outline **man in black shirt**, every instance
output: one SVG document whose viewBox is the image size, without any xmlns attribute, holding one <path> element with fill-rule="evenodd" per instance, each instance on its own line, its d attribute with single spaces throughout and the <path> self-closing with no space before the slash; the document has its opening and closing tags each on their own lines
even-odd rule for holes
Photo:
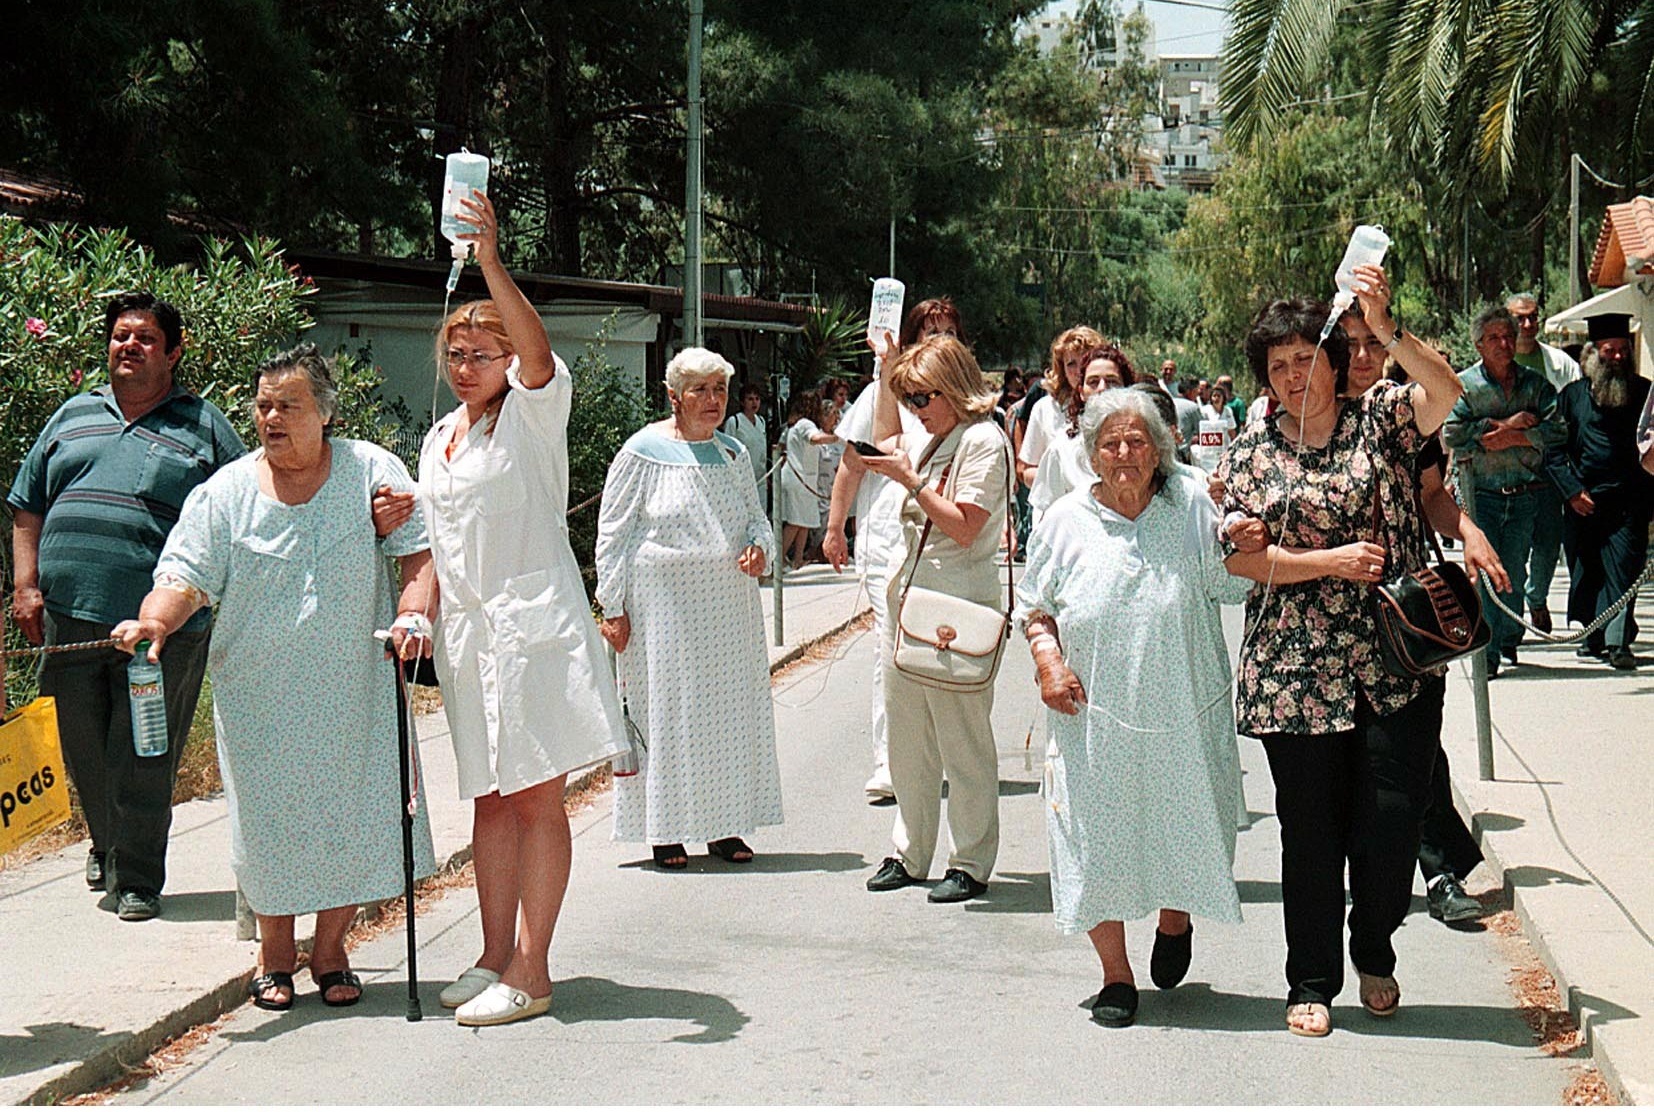
<svg viewBox="0 0 1654 1112">
<path fill-rule="evenodd" d="M 1584 361 L 1584 378 L 1568 385 L 1558 397 L 1558 413 L 1567 423 L 1568 439 L 1546 451 L 1545 468 L 1565 500 L 1564 545 L 1570 572 L 1568 620 L 1587 624 L 1621 597 L 1643 569 L 1647 556 L 1649 520 L 1654 510 L 1654 480 L 1640 466 L 1636 427 L 1651 385 L 1634 371 L 1628 314 L 1609 313 L 1587 318 L 1591 339 L 1597 350 Z M 1638 631 L 1632 603 L 1577 650 L 1580 656 L 1604 659 L 1616 670 L 1632 670 L 1638 665 L 1631 649 Z"/>
</svg>

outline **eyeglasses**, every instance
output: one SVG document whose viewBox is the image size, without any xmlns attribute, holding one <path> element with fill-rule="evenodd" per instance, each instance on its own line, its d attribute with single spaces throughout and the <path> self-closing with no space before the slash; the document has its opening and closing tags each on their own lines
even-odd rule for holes
<svg viewBox="0 0 1654 1112">
<path fill-rule="evenodd" d="M 1537 311 L 1525 313 L 1513 314 L 1513 319 L 1519 323 L 1532 321 L 1536 322 L 1539 318 L 1539 313 Z"/>
<path fill-rule="evenodd" d="M 510 358 L 503 354 L 492 354 L 480 351 L 475 351 L 467 353 L 458 348 L 446 350 L 445 355 L 446 363 L 452 367 L 461 366 L 468 362 L 480 370 L 486 370 L 495 363 Z"/>
<path fill-rule="evenodd" d="M 916 411 L 924 410 L 934 398 L 941 396 L 942 392 L 938 390 L 905 394 L 902 400 L 912 409 Z"/>
</svg>

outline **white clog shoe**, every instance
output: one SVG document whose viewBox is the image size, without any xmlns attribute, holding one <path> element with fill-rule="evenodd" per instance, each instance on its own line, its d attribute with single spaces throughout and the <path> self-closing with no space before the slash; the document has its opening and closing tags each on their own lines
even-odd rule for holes
<svg viewBox="0 0 1654 1112">
<path fill-rule="evenodd" d="M 551 996 L 532 998 L 522 991 L 505 984 L 496 982 L 490 985 L 470 1001 L 460 1006 L 456 1013 L 457 1023 L 462 1026 L 477 1027 L 506 1024 L 544 1014 L 549 1011 Z"/>
<path fill-rule="evenodd" d="M 454 1009 L 472 1000 L 491 985 L 500 981 L 501 975 L 485 968 L 473 967 L 463 972 L 457 979 L 442 990 L 439 999 L 443 1008 Z"/>
</svg>

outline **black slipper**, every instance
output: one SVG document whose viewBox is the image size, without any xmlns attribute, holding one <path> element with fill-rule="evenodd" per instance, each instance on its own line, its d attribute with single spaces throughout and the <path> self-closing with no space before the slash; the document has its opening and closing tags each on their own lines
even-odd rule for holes
<svg viewBox="0 0 1654 1112">
<path fill-rule="evenodd" d="M 1185 978 L 1191 962 L 1193 924 L 1191 920 L 1186 931 L 1177 935 L 1168 935 L 1156 930 L 1154 945 L 1151 955 L 1150 972 L 1153 985 L 1163 990 L 1174 988 Z"/>
<path fill-rule="evenodd" d="M 1123 982 L 1116 982 L 1104 986 L 1093 1003 L 1091 1011 L 1093 1021 L 1105 1027 L 1120 1028 L 1131 1026 L 1135 1021 L 1139 1000 L 1138 991 L 1134 985 Z"/>
<path fill-rule="evenodd" d="M 707 843 L 708 853 L 731 863 L 742 864 L 750 863 L 753 858 L 753 850 L 739 837 L 729 837 Z"/>
<path fill-rule="evenodd" d="M 274 1011 L 287 1011 L 292 1007 L 295 990 L 292 972 L 271 972 L 254 977 L 249 984 L 249 993 L 254 1005 L 260 1009 Z M 289 995 L 286 1001 L 266 1000 L 263 994 L 277 988 L 287 989 Z"/>
<path fill-rule="evenodd" d="M 356 1005 L 362 999 L 363 985 L 359 978 L 350 968 L 318 975 L 315 979 L 324 1004 L 331 1007 L 347 1007 Z M 356 996 L 347 999 L 337 1000 L 328 997 L 327 992 L 331 989 L 339 987 L 356 989 Z"/>
<path fill-rule="evenodd" d="M 665 870 L 682 870 L 687 868 L 688 862 L 686 848 L 680 843 L 664 845 L 651 846 L 653 861 L 656 867 Z"/>
</svg>

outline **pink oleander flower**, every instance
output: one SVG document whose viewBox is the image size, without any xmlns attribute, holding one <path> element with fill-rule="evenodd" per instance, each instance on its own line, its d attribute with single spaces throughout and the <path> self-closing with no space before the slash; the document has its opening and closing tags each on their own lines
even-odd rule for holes
<svg viewBox="0 0 1654 1112">
<path fill-rule="evenodd" d="M 84 378 L 84 371 L 79 368 L 72 370 L 69 376 L 73 385 L 78 388 L 81 385 Z"/>
<path fill-rule="evenodd" d="M 43 336 L 48 331 L 48 324 L 43 320 L 36 317 L 30 317 L 26 319 L 25 326 L 26 331 L 37 337 Z"/>
</svg>

